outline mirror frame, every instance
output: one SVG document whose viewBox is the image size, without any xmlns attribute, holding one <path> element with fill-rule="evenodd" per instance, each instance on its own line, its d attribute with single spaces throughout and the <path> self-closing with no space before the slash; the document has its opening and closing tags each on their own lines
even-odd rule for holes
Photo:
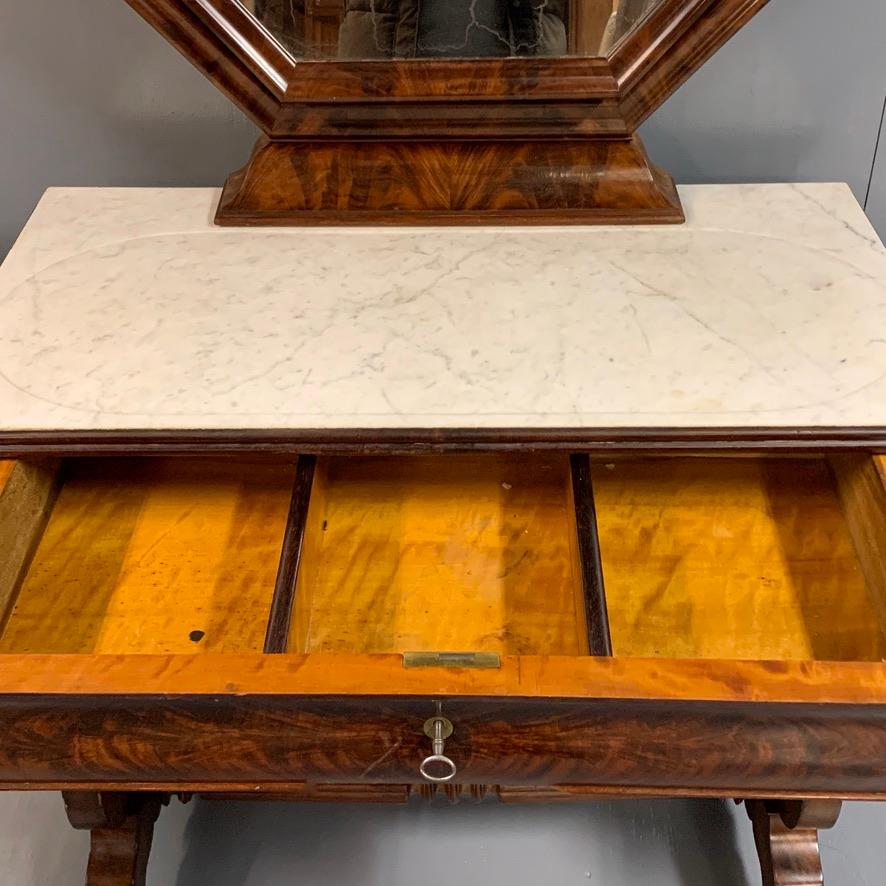
<svg viewBox="0 0 886 886">
<path fill-rule="evenodd" d="M 264 132 L 248 165 L 229 178 L 215 221 L 224 224 L 463 223 L 558 223 L 679 222 L 684 218 L 672 178 L 650 164 L 636 131 L 642 122 L 769 1 L 765 0 L 663 0 L 605 57 L 332 61 L 295 59 L 238 0 L 126 0 L 131 6 L 195 65 Z"/>
</svg>

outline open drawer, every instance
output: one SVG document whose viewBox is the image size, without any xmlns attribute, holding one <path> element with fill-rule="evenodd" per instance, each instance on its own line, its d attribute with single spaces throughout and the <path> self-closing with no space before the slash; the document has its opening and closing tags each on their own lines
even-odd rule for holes
<svg viewBox="0 0 886 886">
<path fill-rule="evenodd" d="M 549 452 L 429 455 L 307 456 L 296 460 L 162 457 L 73 459 L 60 463 L 0 463 L 0 716 L 0 783 L 34 786 L 116 783 L 198 789 L 280 790 L 298 783 L 392 784 L 419 780 L 417 763 L 431 751 L 423 726 L 440 706 L 455 728 L 448 744 L 461 783 L 577 786 L 643 792 L 886 795 L 886 459 L 867 454 L 820 457 L 606 457 Z"/>
<path fill-rule="evenodd" d="M 84 459 L 49 466 L 19 463 L 9 476 L 3 526 L 9 553 L 18 553 L 17 576 L 9 575 L 5 588 L 0 653 L 77 653 L 104 654 L 222 652 L 261 653 L 286 523 L 294 465 L 253 461 L 150 459 Z"/>
</svg>

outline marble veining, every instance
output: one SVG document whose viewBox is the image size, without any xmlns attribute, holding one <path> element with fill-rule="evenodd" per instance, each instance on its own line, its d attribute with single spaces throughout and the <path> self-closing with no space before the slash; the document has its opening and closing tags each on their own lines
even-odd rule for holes
<svg viewBox="0 0 886 886">
<path fill-rule="evenodd" d="M 0 271 L 0 430 L 311 428 L 747 427 L 751 426 L 886 427 L 886 252 L 846 186 L 838 185 L 750 185 L 683 188 L 689 223 L 683 227 L 367 229 L 217 229 L 209 221 L 216 190 L 50 190 Z"/>
</svg>

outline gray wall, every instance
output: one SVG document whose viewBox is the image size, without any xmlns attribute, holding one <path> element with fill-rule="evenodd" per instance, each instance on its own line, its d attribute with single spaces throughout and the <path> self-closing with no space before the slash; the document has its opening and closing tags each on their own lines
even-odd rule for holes
<svg viewBox="0 0 886 886">
<path fill-rule="evenodd" d="M 867 203 L 867 210 L 872 221 L 880 234 L 881 238 L 886 238 L 886 113 L 885 113 L 881 129 L 876 162 L 872 173 Z M 886 110 L 886 103 L 884 103 L 884 113 Z"/>
<path fill-rule="evenodd" d="M 598 883 L 742 886 L 758 882 L 749 827 L 738 808 L 707 801 L 605 804 L 547 808 L 444 807 L 370 808 L 200 803 L 166 809 L 159 824 L 150 874 L 154 886 L 214 886 L 335 883 L 339 886 L 478 884 Z M 216 185 L 246 158 L 255 136 L 253 128 L 119 0 L 0 0 L 0 255 L 4 254 L 44 189 L 51 185 Z M 652 154 L 683 182 L 802 180 L 847 180 L 862 201 L 871 182 L 869 212 L 886 237 L 886 134 L 872 180 L 874 154 L 886 90 L 886 3 L 880 0 L 772 0 L 771 6 L 661 110 L 643 129 Z M 81 885 L 87 840 L 67 827 L 58 796 L 10 794 L 0 797 L 0 865 L 4 881 L 21 886 Z M 828 886 L 856 886 L 883 881 L 885 808 L 851 804 L 837 828 L 822 838 Z"/>
<path fill-rule="evenodd" d="M 6 252 L 45 188 L 52 185 L 217 185 L 247 158 L 257 135 L 252 127 L 214 88 L 125 5 L 124 0 L 0 0 L 0 256 Z"/>
<path fill-rule="evenodd" d="M 686 182 L 803 181 L 848 181 L 859 200 L 863 202 L 874 158 L 886 88 L 886 2 L 876 0 L 772 0 L 768 6 L 694 78 L 687 83 L 646 125 L 643 132 L 654 158 Z"/>
<path fill-rule="evenodd" d="M 174 801 L 158 821 L 148 877 L 149 886 L 439 886 L 547 886 L 758 886 L 760 879 L 750 826 L 742 809 L 727 801 L 657 801 L 604 802 L 564 806 L 430 805 L 419 803 L 406 806 L 289 805 L 276 803 L 197 801 L 185 807 Z M 10 794 L 0 800 L 0 882 L 7 886 L 83 886 L 88 835 L 69 829 L 58 794 Z M 848 803 L 835 829 L 821 833 L 823 865 L 828 886 L 871 886 L 882 883 L 884 812 L 875 805 Z"/>
</svg>

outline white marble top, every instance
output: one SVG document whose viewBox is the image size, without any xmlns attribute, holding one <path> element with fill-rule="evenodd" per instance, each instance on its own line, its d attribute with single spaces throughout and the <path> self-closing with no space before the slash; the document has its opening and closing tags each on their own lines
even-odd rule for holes
<svg viewBox="0 0 886 886">
<path fill-rule="evenodd" d="M 0 271 L 0 430 L 456 428 L 563 428 L 886 427 L 886 252 L 846 185 L 685 186 L 686 226 L 616 228 L 220 229 L 210 223 L 218 192 L 210 189 L 53 189 L 46 194 Z"/>
</svg>

